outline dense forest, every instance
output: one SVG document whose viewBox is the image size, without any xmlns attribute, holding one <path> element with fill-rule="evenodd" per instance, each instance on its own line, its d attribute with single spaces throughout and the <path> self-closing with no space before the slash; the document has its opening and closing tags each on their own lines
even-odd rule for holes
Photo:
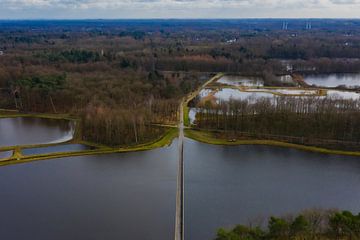
<svg viewBox="0 0 360 240">
<path fill-rule="evenodd" d="M 289 216 L 280 218 L 271 216 L 265 229 L 260 226 L 249 226 L 239 225 L 230 230 L 219 229 L 217 235 L 216 240 L 265 240 L 270 239 L 274 240 L 291 239 L 300 239 L 304 240 L 319 239 L 329 240 L 332 239 L 360 239 L 360 214 L 354 216 L 351 212 L 345 211 L 341 212 L 337 211 L 331 211 L 309 210 L 297 216 Z"/>
<path fill-rule="evenodd" d="M 217 72 L 239 72 L 249 74 L 271 76 L 287 72 L 286 64 L 291 64 L 294 72 L 360 72 L 360 20 L 313 20 L 311 29 L 305 29 L 306 22 L 301 20 L 289 20 L 289 29 L 282 30 L 283 20 L 171 20 L 93 21 L 0 21 L 0 108 L 17 109 L 24 112 L 70 113 L 82 119 L 84 139 L 114 145 L 140 143 L 159 136 L 163 130 L 152 125 L 154 123 L 175 123 L 181 98 Z M 227 128 L 234 128 L 226 121 Z M 353 139 L 346 135 L 345 139 Z"/>
</svg>

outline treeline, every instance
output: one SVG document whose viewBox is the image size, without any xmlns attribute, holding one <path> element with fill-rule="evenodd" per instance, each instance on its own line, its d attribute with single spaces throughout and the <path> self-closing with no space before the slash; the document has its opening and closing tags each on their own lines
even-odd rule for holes
<svg viewBox="0 0 360 240">
<path fill-rule="evenodd" d="M 96 62 L 100 60 L 100 53 L 92 51 L 82 50 L 77 49 L 73 49 L 69 51 L 66 51 L 56 52 L 41 54 L 39 54 L 38 57 L 42 57 L 49 61 L 50 62 L 62 62 L 81 63 Z"/>
<path fill-rule="evenodd" d="M 218 104 L 214 105 L 209 102 L 205 103 L 198 111 L 196 115 L 196 125 L 198 128 L 214 130 L 222 130 L 226 132 L 232 132 L 236 135 L 244 133 L 261 138 L 267 138 L 281 136 L 297 137 L 301 141 L 306 141 L 319 139 L 336 140 L 358 142 L 360 138 L 360 130 L 359 126 L 360 120 L 360 101 L 332 98 L 310 97 L 275 97 L 269 98 L 238 100 L 223 101 Z"/>
<path fill-rule="evenodd" d="M 103 108 L 92 108 L 90 107 L 82 113 L 82 130 L 84 134 L 84 139 L 99 143 L 102 143 L 111 146 L 127 146 L 151 141 L 164 134 L 164 129 L 162 128 L 151 125 L 151 112 L 141 107 L 134 109 L 110 109 L 105 107 Z"/>
<path fill-rule="evenodd" d="M 295 217 L 289 216 L 280 218 L 272 217 L 269 220 L 266 228 L 262 228 L 261 226 L 250 226 L 239 225 L 230 230 L 220 229 L 218 230 L 216 240 L 277 240 L 294 239 L 309 240 L 318 239 L 331 240 L 343 240 L 360 239 L 360 214 L 355 215 L 348 211 L 339 212 L 337 211 L 307 211 Z"/>
<path fill-rule="evenodd" d="M 316 64 L 316 71 L 326 72 L 332 69 L 337 72 L 360 71 L 359 61 L 360 51 L 359 23 L 350 25 L 343 28 L 337 28 L 329 33 L 324 27 L 313 31 L 304 31 L 300 28 L 292 31 L 281 31 L 260 29 L 238 28 L 243 22 L 236 23 L 214 22 L 183 22 L 177 26 L 169 27 L 169 23 L 159 22 L 155 23 L 146 21 L 141 23 L 132 23 L 131 28 L 123 23 L 118 23 L 80 22 L 73 26 L 62 23 L 48 26 L 44 23 L 33 27 L 38 31 L 27 31 L 27 25 L 7 29 L 3 31 L 0 37 L 0 48 L 9 57 L 20 57 L 24 60 L 39 61 L 43 64 L 76 63 L 84 63 L 101 62 L 106 64 L 110 63 L 125 68 L 168 71 L 241 72 L 256 73 L 268 67 L 276 73 L 283 59 L 295 61 L 299 60 L 298 69 L 303 69 L 303 65 L 309 64 L 312 68 Z M 270 19 L 261 23 L 255 23 L 268 27 L 274 23 Z M 340 21 L 331 22 L 331 27 L 345 23 Z M 222 30 L 218 29 L 219 25 L 224 26 Z M 349 59 L 358 63 L 349 62 Z"/>
<path fill-rule="evenodd" d="M 158 130 L 150 127 L 152 123 L 172 123 L 176 121 L 179 100 L 186 94 L 195 89 L 215 72 L 240 72 L 247 75 L 262 75 L 267 85 L 275 84 L 275 75 L 287 73 L 283 58 L 289 59 L 295 71 L 331 72 L 360 72 L 360 62 L 357 58 L 360 54 L 359 22 L 353 22 L 348 26 L 342 21 L 331 22 L 332 33 L 323 28 L 329 23 L 324 20 L 317 23 L 317 31 L 304 31 L 300 26 L 304 23 L 294 21 L 291 25 L 298 26 L 291 31 L 278 31 L 275 26 L 280 22 L 271 20 L 261 21 L 170 21 L 150 21 L 70 21 L 0 22 L 0 50 L 4 52 L 0 59 L 0 108 L 15 108 L 25 112 L 45 112 L 70 113 L 83 119 L 83 133 L 85 139 L 112 144 L 125 144 L 145 141 L 150 136 L 157 137 Z M 279 124 L 271 130 L 257 114 L 253 118 L 260 123 L 260 132 L 280 133 Z M 270 121 L 280 118 L 279 122 L 295 122 L 296 114 L 291 114 L 285 120 L 278 113 L 265 117 Z M 228 117 L 221 129 L 235 129 L 234 125 Z M 251 123 L 244 120 L 241 129 L 252 129 Z M 218 128 L 217 124 L 200 122 L 206 127 Z M 329 137 L 341 135 L 338 131 L 339 125 Z M 344 139 L 354 139 L 358 131 L 354 130 L 354 137 L 345 136 Z M 299 133 L 305 130 L 294 128 Z"/>
<path fill-rule="evenodd" d="M 16 108 L 23 112 L 69 113 L 82 119 L 82 133 L 85 140 L 111 145 L 129 145 L 147 142 L 158 138 L 164 133 L 163 129 L 154 126 L 155 123 L 170 124 L 177 122 L 179 105 L 181 97 L 196 88 L 204 81 L 210 78 L 208 74 L 149 71 L 151 72 L 137 70 L 113 68 L 99 63 L 76 64 L 64 65 L 56 69 L 50 66 L 46 68 L 42 67 L 28 66 L 21 72 L 11 68 L 0 68 L 1 97 L 0 102 L 0 108 Z"/>
</svg>

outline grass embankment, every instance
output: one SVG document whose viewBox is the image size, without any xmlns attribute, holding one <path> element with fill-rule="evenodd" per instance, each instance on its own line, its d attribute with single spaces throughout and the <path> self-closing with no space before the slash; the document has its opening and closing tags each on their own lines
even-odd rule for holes
<svg viewBox="0 0 360 240">
<path fill-rule="evenodd" d="M 58 119 L 59 120 L 71 120 L 69 121 L 79 120 L 69 114 L 58 114 L 40 113 L 21 113 L 14 110 L 12 111 L 8 110 L 4 111 L 5 110 L 0 110 L 0 118 L 10 118 L 23 117 L 27 117 L 32 118 L 30 117 L 37 118 Z"/>
<path fill-rule="evenodd" d="M 360 152 L 336 150 L 329 149 L 311 146 L 289 143 L 272 140 L 263 140 L 249 139 L 229 141 L 228 139 L 223 138 L 215 137 L 213 133 L 208 131 L 202 131 L 189 129 L 185 129 L 185 136 L 194 140 L 205 143 L 209 144 L 218 145 L 228 145 L 232 146 L 243 145 L 264 145 L 281 147 L 288 148 L 298 149 L 298 150 L 314 152 L 325 154 L 345 155 L 350 156 L 360 156 Z"/>
<path fill-rule="evenodd" d="M 189 110 L 190 112 L 189 106 L 188 108 L 187 104 L 184 104 L 183 106 L 184 122 L 184 126 L 189 127 L 190 125 Z"/>
<path fill-rule="evenodd" d="M 170 128 L 165 131 L 165 132 L 161 137 L 149 143 L 133 146 L 125 148 L 121 148 L 124 150 L 133 151 L 141 151 L 150 150 L 154 149 L 159 148 L 170 145 L 172 143 L 173 139 L 177 137 L 178 135 L 178 128 Z"/>
<path fill-rule="evenodd" d="M 176 138 L 178 134 L 178 129 L 174 128 L 171 128 L 166 130 L 166 131 L 160 138 L 149 143 L 139 145 L 125 148 L 113 148 L 94 144 L 99 147 L 101 147 L 93 150 L 89 150 L 72 152 L 61 152 L 55 153 L 43 154 L 24 156 L 21 153 L 21 146 L 15 147 L 17 148 L 12 150 L 14 150 L 14 155 L 8 159 L 4 159 L 0 161 L 0 166 L 15 164 L 25 163 L 34 161 L 54 159 L 56 158 L 71 157 L 80 156 L 97 155 L 115 153 L 121 153 L 130 152 L 151 150 L 157 148 L 163 147 L 171 144 L 174 138 Z M 92 145 L 92 143 L 82 142 L 88 145 Z M 58 143 L 54 145 L 59 145 Z"/>
</svg>

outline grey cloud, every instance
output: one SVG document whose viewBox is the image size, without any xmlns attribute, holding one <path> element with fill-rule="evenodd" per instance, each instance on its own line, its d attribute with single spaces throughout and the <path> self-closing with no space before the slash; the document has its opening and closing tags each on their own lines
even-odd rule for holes
<svg viewBox="0 0 360 240">
<path fill-rule="evenodd" d="M 92 18 L 105 17 L 119 18 L 126 17 L 186 17 L 216 17 L 306 17 L 360 17 L 360 0 L 0 0 L 0 18 L 4 16 L 20 16 L 20 13 L 25 15 L 38 13 L 40 17 L 49 15 L 64 16 L 65 18 L 70 14 L 81 17 L 80 13 Z"/>
</svg>

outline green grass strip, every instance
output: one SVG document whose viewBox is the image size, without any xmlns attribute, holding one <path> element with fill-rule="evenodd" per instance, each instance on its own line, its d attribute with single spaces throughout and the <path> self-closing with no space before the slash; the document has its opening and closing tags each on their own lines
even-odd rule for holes
<svg viewBox="0 0 360 240">
<path fill-rule="evenodd" d="M 245 140 L 227 141 L 229 140 L 214 137 L 213 133 L 206 131 L 201 131 L 189 129 L 185 129 L 185 136 L 194 140 L 205 143 L 209 144 L 218 145 L 227 145 L 231 146 L 244 145 L 265 145 L 296 149 L 305 151 L 314 152 L 325 154 L 343 155 L 350 156 L 355 156 L 360 157 L 360 152 L 350 151 L 335 150 L 317 147 L 283 142 L 272 140 L 253 140 L 251 139 Z"/>
</svg>

